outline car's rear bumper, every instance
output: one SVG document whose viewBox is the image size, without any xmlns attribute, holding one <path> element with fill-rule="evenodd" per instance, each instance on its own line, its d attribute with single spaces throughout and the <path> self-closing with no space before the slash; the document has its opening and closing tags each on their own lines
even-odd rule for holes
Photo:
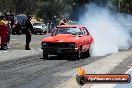
<svg viewBox="0 0 132 88">
<path fill-rule="evenodd" d="M 78 50 L 78 48 L 42 48 L 44 47 L 40 48 L 44 51 L 43 52 L 50 54 L 63 54 L 67 53 L 72 54 L 77 52 Z"/>
</svg>

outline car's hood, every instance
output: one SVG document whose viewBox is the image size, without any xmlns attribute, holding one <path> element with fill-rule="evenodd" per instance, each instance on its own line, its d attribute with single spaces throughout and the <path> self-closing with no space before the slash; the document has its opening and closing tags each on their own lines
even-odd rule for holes
<svg viewBox="0 0 132 88">
<path fill-rule="evenodd" d="M 42 26 L 33 26 L 33 28 L 42 28 Z"/>
<path fill-rule="evenodd" d="M 80 40 L 80 37 L 75 36 L 70 34 L 59 34 L 59 35 L 48 37 L 43 39 L 42 41 L 45 42 L 76 42 Z"/>
</svg>

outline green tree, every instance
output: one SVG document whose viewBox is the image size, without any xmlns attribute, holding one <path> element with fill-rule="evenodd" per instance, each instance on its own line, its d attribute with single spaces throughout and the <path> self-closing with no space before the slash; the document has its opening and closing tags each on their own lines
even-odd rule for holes
<svg viewBox="0 0 132 88">
<path fill-rule="evenodd" d="M 70 12 L 72 11 L 72 5 L 71 7 L 72 2 L 67 0 L 45 0 L 45 2 L 42 1 L 38 3 L 39 9 L 37 13 L 37 16 L 44 19 L 45 23 L 49 24 L 48 25 L 49 31 L 50 32 L 51 23 L 53 23 L 53 21 L 57 19 L 61 19 L 65 17 L 68 17 Z"/>
<path fill-rule="evenodd" d="M 116 6 L 120 12 L 125 13 L 132 13 L 132 0 L 113 0 L 113 1 L 116 5 Z"/>
</svg>

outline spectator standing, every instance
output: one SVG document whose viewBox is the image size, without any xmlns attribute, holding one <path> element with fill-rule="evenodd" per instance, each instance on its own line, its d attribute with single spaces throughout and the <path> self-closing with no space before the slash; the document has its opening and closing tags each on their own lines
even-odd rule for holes
<svg viewBox="0 0 132 88">
<path fill-rule="evenodd" d="M 16 19 L 15 21 L 13 16 L 12 18 L 10 20 L 10 24 L 13 36 L 15 33 L 14 27 Z M 10 15 L 14 16 L 12 14 Z"/>
<path fill-rule="evenodd" d="M 7 46 L 7 38 L 8 28 L 6 22 L 4 20 L 4 16 L 1 16 L 0 19 L 0 29 L 1 43 L 1 50 L 6 50 L 7 48 L 8 47 L 4 47 Z"/>
<path fill-rule="evenodd" d="M 21 22 L 19 20 L 15 26 L 15 30 L 17 35 L 20 35 L 21 33 Z"/>
<path fill-rule="evenodd" d="M 26 31 L 25 29 L 26 39 L 26 43 L 25 50 L 31 50 L 29 45 L 31 40 L 31 34 L 32 36 L 31 31 L 33 28 L 33 27 L 30 21 L 31 21 L 32 17 L 30 16 L 28 16 L 28 18 L 25 25 L 26 25 Z"/>
<path fill-rule="evenodd" d="M 7 48 L 10 48 L 8 45 L 10 41 L 10 35 L 12 31 L 11 27 L 10 23 L 11 24 L 10 18 L 11 20 L 10 16 L 8 19 L 8 23 L 7 24 L 8 28 L 7 41 Z"/>
<path fill-rule="evenodd" d="M 58 25 L 65 25 L 68 21 L 68 19 L 66 18 L 62 19 L 64 20 Z"/>
</svg>

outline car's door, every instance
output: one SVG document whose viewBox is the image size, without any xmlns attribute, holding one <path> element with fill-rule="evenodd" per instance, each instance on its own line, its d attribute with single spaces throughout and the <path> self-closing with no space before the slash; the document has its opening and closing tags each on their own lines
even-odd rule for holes
<svg viewBox="0 0 132 88">
<path fill-rule="evenodd" d="M 88 48 L 89 49 L 91 42 L 91 37 L 87 29 L 85 27 L 81 30 L 83 31 L 83 37 L 84 47 L 83 48 L 85 52 Z"/>
</svg>

